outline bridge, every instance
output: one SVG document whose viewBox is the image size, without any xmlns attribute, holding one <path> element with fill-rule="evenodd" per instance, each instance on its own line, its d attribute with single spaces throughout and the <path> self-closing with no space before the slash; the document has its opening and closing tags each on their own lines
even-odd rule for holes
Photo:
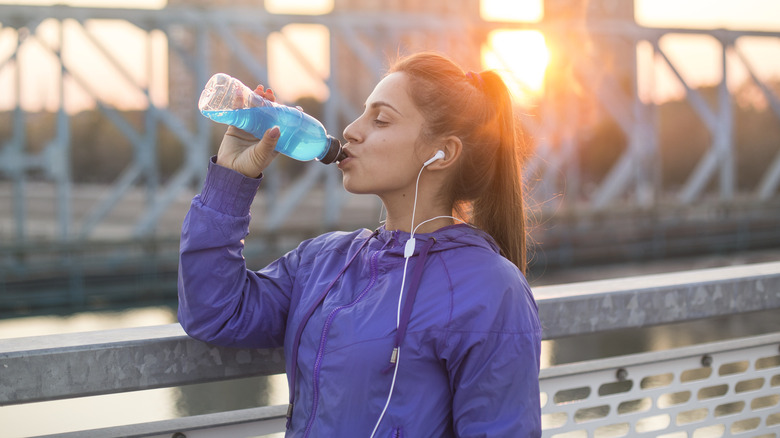
<svg viewBox="0 0 780 438">
<path fill-rule="evenodd" d="M 780 247 L 780 101 L 775 89 L 777 76 L 762 67 L 766 57 L 755 56 L 755 48 L 778 43 L 780 33 L 759 30 L 654 28 L 636 24 L 630 2 L 611 12 L 597 13 L 599 1 L 591 1 L 587 14 L 557 13 L 554 0 L 539 23 L 481 20 L 476 0 L 456 9 L 435 1 L 419 11 L 399 4 L 381 12 L 343 0 L 332 12 L 316 15 L 276 14 L 250 6 L 206 7 L 172 1 L 162 9 L 135 9 L 0 5 L 0 17 L 6 49 L 0 52 L 0 72 L 13 93 L 4 93 L 0 125 L 5 130 L 0 145 L 0 250 L 2 311 L 5 315 L 76 311 L 101 302 L 114 307 L 128 304 L 123 297 L 109 304 L 104 280 L 114 274 L 140 272 L 135 290 L 124 280 L 125 296 L 145 289 L 150 302 L 171 301 L 171 294 L 155 293 L 154 284 L 170 286 L 175 264 L 175 241 L 187 201 L 198 189 L 222 128 L 197 114 L 193 102 L 209 75 L 225 69 L 249 83 L 270 83 L 272 40 L 287 52 L 290 72 L 323 89 L 324 102 L 300 101 L 321 118 L 329 132 L 338 133 L 361 112 L 362 101 L 379 78 L 388 55 L 423 48 L 445 51 L 469 68 L 480 70 L 482 53 L 496 31 L 539 32 L 552 49 L 543 92 L 523 94 L 529 86 L 510 75 L 506 78 L 524 99 L 517 100 L 531 152 L 524 168 L 534 241 L 531 273 L 614 260 L 641 260 Z M 290 247 L 299 237 L 335 228 L 376 227 L 380 208 L 376 200 L 353 197 L 342 190 L 336 168 L 277 160 L 254 206 L 248 254 L 261 260 Z M 707 40 L 701 50 L 711 52 L 717 83 L 701 85 L 691 78 L 691 66 L 674 53 L 674 41 Z M 303 27 L 327 35 L 322 61 L 317 64 L 291 31 Z M 681 93 L 676 101 L 656 99 L 663 78 L 652 71 L 662 71 Z M 135 44 L 109 45 L 105 28 L 121 28 Z M 30 87 L 45 84 L 45 105 L 29 109 Z M 35 84 L 41 66 L 27 61 L 33 52 L 46 59 L 51 73 Z M 91 77 L 99 68 L 113 73 L 107 88 Z M 86 68 L 74 53 L 92 54 L 95 69 Z M 759 106 L 742 105 L 746 92 Z"/>
<path fill-rule="evenodd" d="M 634 22 L 633 14 L 565 16 L 548 13 L 541 22 L 480 20 L 475 0 L 456 10 L 445 2 L 425 2 L 427 10 L 361 10 L 344 7 L 320 15 L 276 14 L 249 5 L 212 8 L 171 1 L 167 7 L 155 10 L 53 6 L 0 5 L 0 81 L 11 85 L 0 101 L 9 107 L 0 117 L 0 285 L 0 317 L 112 308 L 174 302 L 177 232 L 189 199 L 198 189 L 221 129 L 196 113 L 193 102 L 209 75 L 225 69 L 249 83 L 270 83 L 270 40 L 278 41 L 294 62 L 296 72 L 325 91 L 323 101 L 300 100 L 307 111 L 319 114 L 329 132 L 336 133 L 361 112 L 362 101 L 381 74 L 387 55 L 423 48 L 444 50 L 468 67 L 479 71 L 481 50 L 495 31 L 537 31 L 554 51 L 543 93 L 517 100 L 531 152 L 523 169 L 534 223 L 532 276 L 552 268 L 619 260 L 643 260 L 780 247 L 780 106 L 776 77 L 766 73 L 755 46 L 778 44 L 780 32 L 745 29 L 652 28 Z M 592 335 L 643 331 L 660 326 L 676 332 L 699 320 L 718 325 L 720 318 L 741 316 L 764 321 L 764 330 L 671 348 L 644 347 L 644 351 L 546 366 L 541 377 L 545 436 L 633 436 L 640 433 L 674 436 L 779 436 L 780 334 L 777 324 L 780 272 L 777 262 L 593 282 L 536 287 L 547 343 L 580 342 Z M 283 373 L 280 351 L 219 349 L 188 339 L 176 325 L 0 340 L 0 405 L 8 408 L 40 402 Z M 253 207 L 253 220 L 246 256 L 256 266 L 310 235 L 334 228 L 375 227 L 380 205 L 342 192 L 335 168 L 277 160 Z M 260 406 L 230 412 L 72 432 L 71 436 L 251 436 L 281 432 L 284 406 Z M 714 84 L 696 83 L 685 60 L 672 50 L 677 39 L 703 40 L 715 59 Z M 31 109 L 24 104 L 27 87 L 38 67 L 25 63 L 29 52 L 43 53 L 49 63 L 46 105 Z M 129 109 L 74 58 L 72 40 L 89 49 L 118 79 L 107 87 L 136 104 Z M 289 30 L 302 26 L 327 31 L 326 61 L 317 65 Z M 107 45 L 105 27 L 128 28 L 142 50 Z M 659 101 L 653 72 L 663 71 L 680 92 L 675 101 Z M 74 102 L 74 95 L 88 100 L 89 111 Z"/>
</svg>

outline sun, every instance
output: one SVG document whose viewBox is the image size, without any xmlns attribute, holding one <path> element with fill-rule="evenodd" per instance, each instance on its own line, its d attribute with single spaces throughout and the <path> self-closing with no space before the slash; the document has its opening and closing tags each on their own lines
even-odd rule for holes
<svg viewBox="0 0 780 438">
<path fill-rule="evenodd" d="M 502 75 L 513 93 L 520 98 L 528 98 L 539 95 L 543 91 L 545 74 L 550 58 L 550 54 L 544 36 L 541 32 L 533 30 L 498 30 L 491 33 L 483 51 L 483 63 L 487 69 L 494 69 Z"/>
<path fill-rule="evenodd" d="M 500 29 L 490 33 L 482 51 L 482 60 L 485 68 L 496 70 L 504 79 L 515 97 L 525 100 L 541 95 L 544 87 L 545 74 L 550 58 L 550 54 L 543 34 L 535 30 L 522 30 Z M 480 0 L 480 14 L 486 21 L 532 23 L 542 21 L 544 14 L 544 0 Z"/>
</svg>

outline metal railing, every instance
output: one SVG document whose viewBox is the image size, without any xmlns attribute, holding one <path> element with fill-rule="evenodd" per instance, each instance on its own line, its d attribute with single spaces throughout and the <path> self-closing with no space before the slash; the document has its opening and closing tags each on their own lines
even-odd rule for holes
<svg viewBox="0 0 780 438">
<path fill-rule="evenodd" d="M 745 432 L 775 436 L 780 430 L 780 331 L 690 346 L 544 367 L 540 375 L 544 436 L 620 437 L 648 433 L 667 436 L 728 436 Z M 89 396 L 284 373 L 283 349 L 247 350 L 213 347 L 187 337 L 178 324 L 163 326 L 0 340 L 0 406 Z M 762 311 L 780 310 L 780 262 L 540 287 L 535 290 L 546 341 L 565 338 Z M 256 436 L 284 431 L 285 406 L 263 406 L 250 409 L 61 434 L 57 436 L 89 437 L 118 436 L 212 436 L 237 437 Z"/>
</svg>

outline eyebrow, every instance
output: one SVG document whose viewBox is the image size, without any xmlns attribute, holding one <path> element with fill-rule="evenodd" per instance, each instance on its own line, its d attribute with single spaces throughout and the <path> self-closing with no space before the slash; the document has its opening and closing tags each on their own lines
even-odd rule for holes
<svg viewBox="0 0 780 438">
<path fill-rule="evenodd" d="M 385 107 L 389 108 L 395 112 L 400 115 L 403 115 L 397 109 L 388 103 L 384 101 L 376 101 L 371 103 L 370 107 L 373 109 L 380 107 Z"/>
</svg>

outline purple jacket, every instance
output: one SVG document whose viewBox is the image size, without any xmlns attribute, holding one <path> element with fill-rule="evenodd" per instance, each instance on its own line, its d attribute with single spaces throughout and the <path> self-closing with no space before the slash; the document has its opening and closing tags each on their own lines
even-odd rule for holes
<svg viewBox="0 0 780 438">
<path fill-rule="evenodd" d="M 398 304 L 404 270 L 404 249 L 409 233 L 380 229 L 376 231 L 332 232 L 301 243 L 298 247 L 259 271 L 248 270 L 242 257 L 243 241 L 248 232 L 249 208 L 260 182 L 211 163 L 202 193 L 194 198 L 182 229 L 179 274 L 179 321 L 188 334 L 203 341 L 224 346 L 258 348 L 284 346 L 287 373 L 293 409 L 286 437 L 369 437 L 387 400 L 394 374 L 390 359 L 395 345 L 400 349 L 392 398 L 375 437 L 536 437 L 541 435 L 538 373 L 541 337 L 537 308 L 527 282 L 519 270 L 499 254 L 494 241 L 485 233 L 465 225 L 452 225 L 428 234 L 418 234 L 415 252 L 408 260 L 401 311 Z"/>
</svg>

